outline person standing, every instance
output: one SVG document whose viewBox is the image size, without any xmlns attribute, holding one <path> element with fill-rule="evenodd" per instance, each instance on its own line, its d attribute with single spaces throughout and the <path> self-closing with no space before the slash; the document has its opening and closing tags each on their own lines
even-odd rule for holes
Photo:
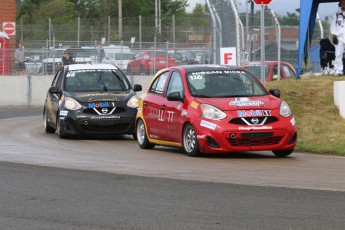
<svg viewBox="0 0 345 230">
<path fill-rule="evenodd" d="M 70 53 L 66 50 L 65 50 L 62 58 L 63 66 L 68 65 L 76 63 L 75 62 L 72 56 L 68 54 Z"/>
<path fill-rule="evenodd" d="M 345 0 L 340 0 L 339 5 L 340 9 L 334 14 L 333 13 L 330 29 L 330 31 L 332 35 L 332 40 L 335 47 L 335 58 L 334 67 L 335 71 L 334 75 L 337 76 L 342 76 L 343 74 L 343 56 L 345 45 Z"/>
<path fill-rule="evenodd" d="M 15 51 L 15 64 L 16 70 L 18 75 L 25 75 L 25 56 L 24 47 L 22 43 L 20 43 L 19 42 L 18 47 Z"/>
</svg>

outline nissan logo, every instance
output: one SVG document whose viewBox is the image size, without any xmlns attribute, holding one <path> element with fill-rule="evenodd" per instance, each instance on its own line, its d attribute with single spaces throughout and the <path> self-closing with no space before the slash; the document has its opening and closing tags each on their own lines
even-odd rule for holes
<svg viewBox="0 0 345 230">
<path fill-rule="evenodd" d="M 253 124 L 258 124 L 259 123 L 259 119 L 257 118 L 252 118 L 251 121 Z"/>
<path fill-rule="evenodd" d="M 104 113 L 108 113 L 108 109 L 106 108 L 102 108 L 101 112 L 102 110 L 102 113 L 106 114 Z"/>
</svg>

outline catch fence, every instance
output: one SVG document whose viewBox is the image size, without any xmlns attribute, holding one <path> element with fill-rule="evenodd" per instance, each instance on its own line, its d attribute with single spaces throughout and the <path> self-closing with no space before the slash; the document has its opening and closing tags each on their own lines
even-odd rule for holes
<svg viewBox="0 0 345 230">
<path fill-rule="evenodd" d="M 110 17 L 105 17 L 100 19 L 78 18 L 63 23 L 52 19 L 45 23 L 37 23 L 19 19 L 16 24 L 16 42 L 23 42 L 25 47 L 27 74 L 35 74 L 40 75 L 53 74 L 58 70 L 48 74 L 42 61 L 52 55 L 52 50 L 73 47 L 94 47 L 114 45 L 128 46 L 135 53 L 145 49 L 157 49 L 186 51 L 191 50 L 202 51 L 205 56 L 203 62 L 219 64 L 219 57 L 213 58 L 213 36 L 217 37 L 218 50 L 221 47 L 233 47 L 241 44 L 240 51 L 242 64 L 248 61 L 260 61 L 260 14 L 249 15 L 244 13 L 240 15 L 242 26 L 237 35 L 234 14 L 228 6 L 215 4 L 221 24 L 221 38 L 219 34 L 219 27 L 216 35 L 213 31 L 212 24 L 209 16 L 201 17 L 161 17 L 160 27 L 155 26 L 155 17 L 125 17 L 121 19 Z M 297 59 L 298 31 L 298 17 L 291 19 L 288 25 L 280 24 L 281 30 L 281 61 L 286 61 L 295 66 Z M 278 50 L 277 44 L 278 34 L 278 27 L 272 15 L 268 9 L 265 13 L 265 60 L 277 60 Z M 18 75 L 14 63 L 14 48 L 0 48 L 0 54 L 7 54 L 8 59 L 0 63 L 0 76 Z M 316 25 L 312 44 L 318 44 L 323 32 L 324 36 L 328 36 L 328 22 L 324 21 L 323 31 Z M 252 19 L 253 25 L 249 27 L 250 21 Z M 7 67 L 3 63 L 8 60 Z"/>
</svg>

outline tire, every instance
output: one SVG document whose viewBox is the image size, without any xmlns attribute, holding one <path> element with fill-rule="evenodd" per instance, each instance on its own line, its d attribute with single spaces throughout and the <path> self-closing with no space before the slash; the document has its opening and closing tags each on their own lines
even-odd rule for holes
<svg viewBox="0 0 345 230">
<path fill-rule="evenodd" d="M 146 131 L 146 128 L 144 123 L 142 119 L 140 119 L 137 121 L 136 132 L 136 138 L 138 143 L 140 147 L 140 148 L 145 149 L 150 149 L 154 148 L 155 145 L 149 142 Z"/>
<path fill-rule="evenodd" d="M 57 129 L 57 135 L 62 139 L 66 139 L 68 137 L 68 133 L 67 135 L 64 125 L 61 125 L 62 122 L 60 120 L 60 116 L 57 117 L 57 122 L 55 123 L 57 123 L 56 127 L 57 125 L 56 131 Z"/>
<path fill-rule="evenodd" d="M 55 133 L 56 129 L 50 126 L 48 122 L 48 118 L 47 111 L 44 109 L 43 119 L 45 132 L 48 133 Z"/>
<path fill-rule="evenodd" d="M 197 136 L 193 127 L 190 123 L 184 127 L 183 134 L 183 147 L 186 154 L 191 157 L 195 157 L 199 155 L 200 155 L 199 145 L 197 140 Z"/>
<path fill-rule="evenodd" d="M 293 149 L 289 150 L 274 150 L 272 151 L 275 156 L 278 157 L 284 157 L 289 155 L 295 150 Z"/>
<path fill-rule="evenodd" d="M 127 74 L 129 75 L 133 74 L 131 72 L 130 65 L 128 65 L 127 68 Z"/>
<path fill-rule="evenodd" d="M 143 75 L 147 74 L 147 72 L 144 67 L 144 65 L 141 65 L 140 68 L 140 74 Z"/>
</svg>

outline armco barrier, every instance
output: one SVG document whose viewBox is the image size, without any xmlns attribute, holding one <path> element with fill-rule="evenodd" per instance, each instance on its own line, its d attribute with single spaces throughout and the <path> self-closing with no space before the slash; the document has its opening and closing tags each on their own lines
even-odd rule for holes
<svg viewBox="0 0 345 230">
<path fill-rule="evenodd" d="M 338 107 L 340 115 L 344 118 L 345 118 L 345 81 L 335 81 L 334 84 L 334 102 L 337 107 Z"/>
<path fill-rule="evenodd" d="M 48 88 L 49 88 L 52 82 L 53 76 L 44 76 L 10 76 L 0 77 L 0 106 L 43 106 Z M 130 81 L 132 85 L 135 84 L 142 84 L 143 91 L 137 93 L 141 95 L 146 89 L 152 78 L 152 76 L 127 76 Z"/>
</svg>

